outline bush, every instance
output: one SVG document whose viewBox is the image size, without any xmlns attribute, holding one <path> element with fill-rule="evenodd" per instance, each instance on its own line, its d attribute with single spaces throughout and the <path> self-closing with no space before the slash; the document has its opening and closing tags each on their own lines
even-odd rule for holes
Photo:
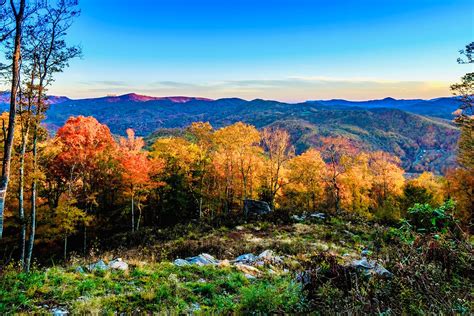
<svg viewBox="0 0 474 316">
<path fill-rule="evenodd" d="M 413 229 L 419 232 L 433 233 L 440 232 L 444 232 L 455 224 L 455 220 L 452 215 L 455 205 L 452 200 L 448 200 L 439 207 L 438 208 L 434 208 L 428 204 L 420 204 L 418 203 L 409 209 L 408 214 L 408 220 Z"/>
</svg>

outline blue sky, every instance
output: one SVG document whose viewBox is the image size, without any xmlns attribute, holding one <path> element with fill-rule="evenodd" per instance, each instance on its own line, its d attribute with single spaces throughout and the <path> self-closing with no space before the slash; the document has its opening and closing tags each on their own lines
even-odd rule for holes
<svg viewBox="0 0 474 316">
<path fill-rule="evenodd" d="M 474 5 L 472 1 L 406 0 L 353 1 L 285 0 L 158 0 L 154 1 L 136 0 L 81 0 L 80 5 L 82 13 L 70 31 L 69 42 L 81 44 L 84 57 L 71 63 L 71 67 L 58 76 L 50 92 L 79 98 L 134 92 L 151 95 L 189 95 L 215 98 L 224 97 L 260 98 L 293 101 L 335 98 L 366 99 L 390 96 L 402 98 L 421 97 L 425 98 L 449 95 L 449 85 L 471 68 L 455 64 L 459 49 L 474 39 Z"/>
</svg>

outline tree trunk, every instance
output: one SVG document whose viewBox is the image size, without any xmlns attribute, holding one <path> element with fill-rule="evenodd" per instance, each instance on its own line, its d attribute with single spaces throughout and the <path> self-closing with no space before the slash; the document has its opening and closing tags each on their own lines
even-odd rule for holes
<svg viewBox="0 0 474 316">
<path fill-rule="evenodd" d="M 142 216 L 142 209 L 140 203 L 138 203 L 137 207 L 139 211 L 139 216 L 137 222 L 136 231 L 138 232 L 140 224 L 140 223 Z"/>
<path fill-rule="evenodd" d="M 135 214 L 134 216 L 134 196 L 132 193 L 131 202 L 131 220 L 132 232 L 134 232 L 135 227 L 134 218 Z"/>
<path fill-rule="evenodd" d="M 33 249 L 35 239 L 36 221 L 36 204 L 37 186 L 37 182 L 36 178 L 33 178 L 32 186 L 31 191 L 31 207 L 30 234 L 28 242 L 27 251 L 27 257 L 26 262 L 24 267 L 28 272 L 30 267 Z M 37 151 L 38 125 L 36 124 L 34 128 L 32 145 L 33 145 L 32 151 L 33 157 L 33 172 L 35 173 L 37 166 Z"/>
<path fill-rule="evenodd" d="M 25 135 L 22 135 L 22 140 L 20 156 L 19 177 L 18 200 L 19 206 L 18 204 L 19 210 L 18 208 L 19 214 L 19 219 L 21 227 L 20 236 L 20 260 L 21 266 L 25 266 L 25 255 L 26 239 L 27 223 L 25 219 L 24 204 L 24 169 L 26 146 L 26 142 Z"/>
<path fill-rule="evenodd" d="M 3 222 L 5 203 L 10 173 L 10 166 L 14 136 L 16 113 L 16 104 L 17 94 L 20 78 L 21 41 L 22 31 L 22 24 L 26 0 L 21 0 L 19 12 L 17 11 L 12 1 L 11 3 L 15 16 L 15 35 L 12 68 L 12 79 L 10 95 L 10 100 L 9 119 L 7 133 L 4 145 L 4 155 L 2 165 L 2 174 L 0 180 L 0 238 L 2 238 L 3 232 Z"/>
<path fill-rule="evenodd" d="M 35 70 L 33 70 L 31 76 L 27 98 L 28 102 L 25 119 L 20 115 L 21 129 L 21 143 L 20 156 L 18 197 L 19 209 L 19 217 L 21 224 L 21 231 L 20 235 L 21 241 L 21 252 L 20 261 L 22 266 L 25 270 L 29 270 L 29 265 L 25 261 L 26 242 L 27 244 L 26 236 L 28 223 L 25 219 L 24 200 L 24 190 L 25 182 L 24 178 L 25 160 L 26 151 L 30 129 L 31 115 L 32 113 L 31 108 L 32 106 L 33 90 L 35 78 Z M 19 112 L 22 116 L 24 110 L 20 102 Z M 36 63 L 33 68 L 36 69 Z"/>
<path fill-rule="evenodd" d="M 339 213 L 340 205 L 340 189 L 337 183 L 335 182 L 334 181 L 335 197 L 335 211 L 337 215 Z"/>
<path fill-rule="evenodd" d="M 83 256 L 85 257 L 87 253 L 87 226 L 88 225 L 84 224 L 84 231 L 83 248 Z"/>
<path fill-rule="evenodd" d="M 199 199 L 199 217 L 200 221 L 202 217 L 202 209 L 203 201 L 202 194 Z"/>
<path fill-rule="evenodd" d="M 67 241 L 68 237 L 69 236 L 65 235 L 64 240 L 64 249 L 63 258 L 65 262 L 67 258 Z"/>
</svg>

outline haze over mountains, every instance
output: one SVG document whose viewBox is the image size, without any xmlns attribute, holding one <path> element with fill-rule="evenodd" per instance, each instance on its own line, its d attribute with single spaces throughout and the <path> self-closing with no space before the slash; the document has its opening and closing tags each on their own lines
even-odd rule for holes
<svg viewBox="0 0 474 316">
<path fill-rule="evenodd" d="M 196 121 L 208 121 L 216 128 L 241 121 L 254 125 L 258 128 L 273 125 L 287 129 L 298 152 L 319 144 L 319 137 L 340 135 L 351 139 L 364 148 L 372 150 L 384 150 L 395 154 L 402 159 L 403 167 L 410 172 L 420 172 L 424 170 L 442 172 L 441 168 L 454 164 L 455 147 L 458 134 L 457 128 L 451 124 L 452 114 L 458 106 L 456 98 L 447 97 L 428 100 L 417 99 L 407 100 L 399 100 L 391 98 L 364 101 L 332 100 L 318 100 L 292 104 L 276 101 L 256 99 L 249 101 L 237 98 L 228 98 L 213 100 L 204 98 L 176 96 L 170 97 L 151 97 L 132 93 L 126 95 L 74 100 L 64 97 L 49 97 L 50 106 L 45 122 L 46 126 L 53 132 L 65 123 L 68 117 L 80 115 L 93 116 L 103 123 L 107 124 L 113 133 L 123 135 L 127 128 L 133 128 L 138 135 L 144 136 L 151 140 L 160 135 L 179 133 L 179 129 L 183 128 Z M 8 109 L 8 93 L 0 94 L 0 108 L 4 110 Z"/>
</svg>

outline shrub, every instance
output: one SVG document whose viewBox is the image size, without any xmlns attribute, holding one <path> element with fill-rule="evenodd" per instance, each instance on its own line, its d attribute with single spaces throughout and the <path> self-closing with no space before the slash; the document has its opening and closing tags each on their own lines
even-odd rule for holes
<svg viewBox="0 0 474 316">
<path fill-rule="evenodd" d="M 418 203 L 409 209 L 408 214 L 408 220 L 410 224 L 417 232 L 424 232 L 429 233 L 444 232 L 455 224 L 455 220 L 452 215 L 454 208 L 455 204 L 452 200 L 448 200 L 439 207 L 438 208 L 434 208 L 428 204 L 420 204 Z"/>
</svg>

